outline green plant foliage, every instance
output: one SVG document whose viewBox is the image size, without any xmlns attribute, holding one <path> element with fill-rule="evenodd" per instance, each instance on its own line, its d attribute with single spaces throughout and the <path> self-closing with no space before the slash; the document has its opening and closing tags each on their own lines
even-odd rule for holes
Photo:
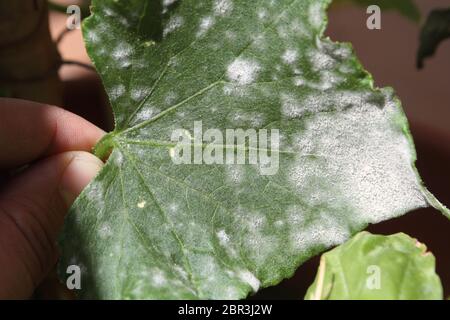
<svg viewBox="0 0 450 320">
<path fill-rule="evenodd" d="M 442 10 L 436 10 L 432 11 L 428 17 L 426 22 L 422 28 L 420 38 L 420 45 L 417 56 L 417 64 L 418 68 L 422 68 L 424 63 L 425 59 L 435 54 L 438 47 L 442 42 L 450 37 L 450 8 Z"/>
<path fill-rule="evenodd" d="M 383 299 L 392 300 L 443 299 L 443 291 L 441 282 L 435 271 L 435 258 L 431 253 L 426 251 L 426 246 L 405 234 L 401 233 L 389 236 L 373 235 L 367 232 L 361 232 L 344 244 L 322 255 L 321 261 L 315 281 L 308 290 L 305 299 L 320 300 L 326 299 L 333 300 L 347 299 L 354 300 L 364 300 Z"/>
<path fill-rule="evenodd" d="M 261 288 L 276 284 L 293 274 L 299 265 L 317 253 L 343 242 L 366 225 L 399 216 L 413 209 L 431 205 L 449 214 L 424 187 L 414 168 L 415 153 L 407 122 L 398 100 L 391 89 L 375 89 L 371 77 L 362 67 L 348 44 L 335 43 L 322 37 L 326 24 L 327 0 L 208 0 L 164 1 L 160 15 L 155 14 L 152 1 L 129 1 L 93 0 L 93 13 L 84 23 L 84 35 L 88 52 L 102 79 L 114 110 L 116 129 L 102 140 L 95 151 L 102 158 L 112 150 L 104 169 L 79 197 L 67 217 L 61 243 L 60 275 L 65 279 L 67 265 L 78 264 L 83 272 L 81 298 L 179 299 L 184 298 L 218 299 L 243 298 Z M 204 129 L 279 129 L 281 142 L 270 154 L 279 156 L 279 170 L 273 175 L 262 175 L 261 166 L 240 164 L 175 165 L 172 158 L 175 144 L 170 137 L 175 130 L 182 129 L 193 132 L 194 122 L 201 120 Z M 245 148 L 215 143 L 219 150 L 236 152 Z M 201 140 L 193 140 L 198 148 L 210 145 Z"/>
</svg>

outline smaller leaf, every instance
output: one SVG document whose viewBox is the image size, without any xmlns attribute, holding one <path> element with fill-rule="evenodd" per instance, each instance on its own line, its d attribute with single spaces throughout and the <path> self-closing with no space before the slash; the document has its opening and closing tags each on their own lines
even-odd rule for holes
<svg viewBox="0 0 450 320">
<path fill-rule="evenodd" d="M 417 66 L 419 69 L 423 68 L 423 63 L 426 58 L 432 56 L 436 51 L 441 42 L 450 37 L 450 8 L 448 9 L 444 9 L 436 10 L 432 11 L 428 17 L 426 22 L 422 29 L 420 37 L 420 46 L 418 51 L 417 60 Z"/>
<path fill-rule="evenodd" d="M 383 10 L 394 10 L 398 12 L 413 21 L 418 22 L 420 19 L 420 12 L 418 8 L 415 4 L 413 0 L 394 0 L 396 1 L 388 0 L 335 0 L 336 3 L 340 3 L 351 2 L 364 7 L 367 7 L 371 5 L 377 5 Z"/>
<path fill-rule="evenodd" d="M 443 299 L 443 291 L 440 279 L 435 272 L 435 258 L 431 253 L 426 251 L 426 246 L 405 234 L 401 233 L 389 236 L 373 235 L 367 232 L 361 232 L 344 244 L 322 255 L 321 261 L 315 281 L 308 290 L 305 299 L 312 300 L 339 300 L 343 299 L 356 300 L 372 300 L 385 299 L 390 300 Z"/>
</svg>

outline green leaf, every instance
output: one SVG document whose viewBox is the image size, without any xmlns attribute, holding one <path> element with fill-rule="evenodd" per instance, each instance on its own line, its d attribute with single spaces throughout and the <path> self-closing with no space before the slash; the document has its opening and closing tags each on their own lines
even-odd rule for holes
<svg viewBox="0 0 450 320">
<path fill-rule="evenodd" d="M 420 19 L 420 13 L 419 9 L 413 0 L 394 0 L 396 1 L 390 0 L 334 0 L 334 2 L 339 3 L 345 3 L 352 2 L 356 4 L 366 8 L 372 5 L 377 5 L 383 10 L 393 10 L 398 12 L 413 21 L 418 22 Z"/>
<path fill-rule="evenodd" d="M 345 240 L 368 224 L 396 217 L 416 208 L 432 205 L 447 213 L 444 208 L 423 186 L 414 166 L 415 152 L 405 116 L 391 89 L 374 89 L 372 78 L 363 69 L 348 44 L 335 43 L 322 37 L 326 24 L 327 0 L 250 1 L 246 0 L 164 1 L 160 27 L 154 25 L 151 1 L 93 1 L 93 15 L 84 23 L 84 34 L 88 52 L 101 76 L 114 110 L 116 129 L 101 141 L 95 152 L 100 156 L 111 154 L 103 170 L 80 196 L 67 217 L 61 243 L 60 275 L 67 278 L 66 267 L 76 263 L 82 270 L 82 289 L 78 292 L 81 298 L 210 299 L 243 298 L 262 287 L 273 285 L 292 275 L 298 266 L 312 256 Z M 175 145 L 171 138 L 173 130 L 183 129 L 193 133 L 194 121 L 203 121 L 203 129 L 279 129 L 281 146 L 273 148 L 271 155 L 279 157 L 279 170 L 273 175 L 263 175 L 261 166 L 244 164 L 175 165 L 172 158 Z M 245 150 L 245 146 L 219 145 L 220 150 Z M 195 140 L 196 146 L 204 146 L 208 142 Z"/>
<path fill-rule="evenodd" d="M 418 68 L 422 68 L 424 63 L 425 59 L 435 54 L 438 47 L 442 42 L 450 37 L 450 7 L 449 9 L 439 10 L 435 10 L 430 13 L 425 24 L 422 28 L 420 38 L 420 45 L 417 56 L 417 64 Z"/>
<path fill-rule="evenodd" d="M 305 299 L 312 300 L 321 300 L 325 299 L 332 300 L 371 300 L 375 299 L 392 300 L 422 300 L 443 299 L 443 290 L 439 277 L 435 272 L 435 258 L 431 253 L 426 251 L 426 246 L 405 234 L 401 233 L 389 236 L 373 235 L 367 232 L 361 232 L 349 241 L 322 255 L 318 273 L 314 282 L 308 290 Z"/>
</svg>

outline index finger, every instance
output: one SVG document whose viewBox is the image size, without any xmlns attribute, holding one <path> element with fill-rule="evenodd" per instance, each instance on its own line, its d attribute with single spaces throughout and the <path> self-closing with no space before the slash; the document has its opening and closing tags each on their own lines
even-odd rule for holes
<svg viewBox="0 0 450 320">
<path fill-rule="evenodd" d="M 97 142 L 105 133 L 105 132 L 88 121 L 72 113 L 57 107 L 23 100 L 0 98 L 0 169 L 7 169 L 17 167 L 47 156 L 68 151 L 90 151 Z"/>
</svg>

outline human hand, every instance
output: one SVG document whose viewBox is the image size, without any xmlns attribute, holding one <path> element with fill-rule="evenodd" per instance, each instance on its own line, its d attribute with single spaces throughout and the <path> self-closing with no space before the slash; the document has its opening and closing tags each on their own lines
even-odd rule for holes
<svg viewBox="0 0 450 320">
<path fill-rule="evenodd" d="M 89 152 L 98 140 L 104 135 L 103 131 L 87 121 L 69 112 L 59 108 L 26 101 L 0 98 L 0 174 L 4 179 L 0 179 L 0 299 L 29 298 L 35 289 L 54 266 L 57 260 L 56 240 L 63 223 L 65 214 L 77 196 L 102 167 L 103 163 Z"/>
</svg>

